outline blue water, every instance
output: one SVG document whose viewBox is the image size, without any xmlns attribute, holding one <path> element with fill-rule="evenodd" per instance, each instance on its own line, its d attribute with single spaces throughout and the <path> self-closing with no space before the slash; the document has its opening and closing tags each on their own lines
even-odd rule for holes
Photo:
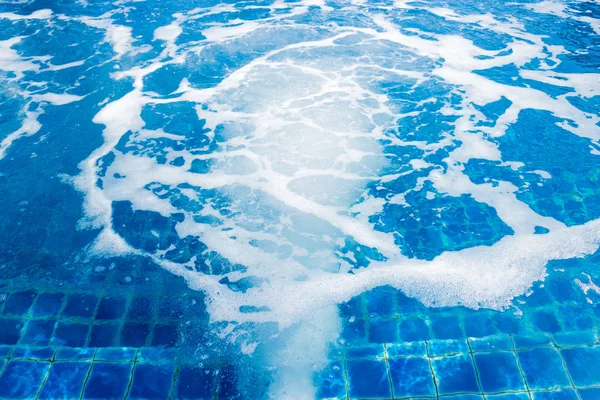
<svg viewBox="0 0 600 400">
<path fill-rule="evenodd" d="M 13 0 L 0 4 L 0 399 L 323 399 L 592 400 L 600 397 L 600 5 L 593 1 L 327 1 L 79 1 Z"/>
</svg>

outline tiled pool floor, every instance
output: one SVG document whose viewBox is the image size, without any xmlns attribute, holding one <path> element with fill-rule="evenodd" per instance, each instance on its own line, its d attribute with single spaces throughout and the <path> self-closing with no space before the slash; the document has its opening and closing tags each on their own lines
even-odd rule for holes
<svg viewBox="0 0 600 400">
<path fill-rule="evenodd" d="M 344 326 L 340 338 L 330 346 L 330 365 L 313 375 L 320 399 L 393 399 L 427 398 L 511 400 L 575 399 L 588 400 L 600 398 L 599 296 L 593 291 L 584 292 L 575 280 L 586 281 L 579 268 L 585 264 L 592 280 L 597 274 L 595 255 L 582 260 L 568 260 L 554 266 L 545 282 L 537 284 L 530 294 L 515 299 L 514 308 L 502 312 L 461 308 L 427 308 L 392 287 L 380 287 L 356 297 L 338 307 Z M 139 259 L 99 263 L 85 268 L 68 280 L 80 282 L 74 290 L 63 290 L 68 282 L 52 277 L 26 287 L 18 279 L 3 282 L 0 298 L 0 399 L 64 398 L 107 399 L 212 399 L 246 398 L 238 389 L 238 380 L 248 372 L 219 352 L 209 333 L 209 325 L 202 293 L 188 288 L 182 279 Z M 136 271 L 143 268 L 146 272 L 145 278 L 136 278 Z"/>
<path fill-rule="evenodd" d="M 548 1 L 262 0 L 226 1 L 196 0 L 13 0 L 0 2 L 0 284 L 0 399 L 290 399 L 600 400 L 600 252 L 577 260 L 566 258 L 593 252 L 600 240 L 600 88 L 598 81 L 600 3 L 592 1 Z M 296 329 L 323 322 L 322 332 L 290 344 Z M 513 294 L 512 306 L 500 311 L 490 306 L 507 304 Z M 462 305 L 427 308 L 416 297 L 435 305 Z M 309 319 L 324 309 L 329 319 Z"/>
<path fill-rule="evenodd" d="M 595 368 L 600 362 L 600 346 L 591 344 L 560 346 L 549 336 L 544 344 L 541 337 L 536 341 L 523 337 L 513 337 L 506 335 L 459 342 L 445 341 L 430 341 L 354 348 L 340 355 L 340 360 L 332 362 L 322 374 L 319 398 L 354 399 L 362 398 L 377 399 L 436 398 L 467 399 L 597 399 L 600 394 L 600 378 Z M 32 347 L 16 345 L 0 347 L 2 371 L 0 378 L 0 397 L 4 399 L 17 398 L 37 398 L 44 399 L 67 398 L 196 399 L 219 398 L 227 399 L 244 397 L 234 392 L 232 368 L 222 365 L 220 374 L 215 374 L 215 367 L 191 365 L 178 361 L 179 351 L 175 349 L 116 347 L 95 348 L 49 347 Z M 520 340 L 524 343 L 520 348 L 517 344 Z M 589 339 L 597 343 L 597 338 Z"/>
</svg>

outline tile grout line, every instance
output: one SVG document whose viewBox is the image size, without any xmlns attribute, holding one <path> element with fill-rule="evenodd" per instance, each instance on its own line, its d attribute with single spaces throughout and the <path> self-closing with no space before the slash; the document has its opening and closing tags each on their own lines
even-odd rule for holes
<svg viewBox="0 0 600 400">
<path fill-rule="evenodd" d="M 155 300 L 156 302 L 153 307 L 152 301 L 148 297 L 152 314 L 150 318 L 144 319 L 144 322 L 148 324 L 149 328 L 149 333 L 146 338 L 146 344 L 152 348 L 152 342 L 154 339 L 155 334 L 155 330 L 158 325 L 160 321 L 158 315 L 160 311 L 160 298 Z"/>
<path fill-rule="evenodd" d="M 181 360 L 181 353 L 178 349 L 177 354 L 177 355 L 175 359 L 175 363 L 176 367 L 174 372 L 173 375 L 171 383 L 171 389 L 169 393 L 168 399 L 171 400 L 176 399 L 175 394 L 176 396 L 177 389 L 176 382 L 178 381 L 180 372 Z"/>
<path fill-rule="evenodd" d="M 566 362 L 564 358 L 561 350 L 563 349 L 557 344 L 552 336 L 550 336 L 551 342 L 555 347 L 560 356 L 563 366 L 564 371 L 565 371 L 570 383 L 571 387 L 575 393 L 576 396 L 578 400 L 582 400 L 580 395 L 575 385 L 570 372 L 567 367 Z"/>
<path fill-rule="evenodd" d="M 124 296 L 125 300 L 125 309 L 123 315 L 119 319 L 119 327 L 117 331 L 115 341 L 116 339 L 117 346 L 124 346 L 121 344 L 122 340 L 122 336 L 125 325 L 127 321 L 127 315 L 132 302 L 133 292 L 134 291 L 128 290 L 126 295 Z M 139 346 L 138 349 L 139 352 Z"/>
<path fill-rule="evenodd" d="M 7 361 L 6 362 L 2 369 L 0 371 L 0 375 L 2 375 L 5 371 L 6 370 L 11 359 L 11 357 L 10 357 L 16 346 L 17 345 L 13 345 L 13 346 L 5 358 L 6 358 Z"/>
<path fill-rule="evenodd" d="M 58 353 L 59 347 L 57 347 L 54 352 L 50 360 L 48 369 L 39 387 L 37 393 L 36 391 L 35 399 L 38 399 L 47 380 L 53 368 L 56 355 Z"/>
<path fill-rule="evenodd" d="M 62 303 L 60 308 L 55 317 L 55 323 L 50 337 L 49 344 L 52 343 L 53 339 L 55 339 L 57 330 L 60 322 L 61 321 L 60 316 L 62 316 L 62 314 L 67 305 L 68 297 L 71 294 L 66 292 L 60 292 L 64 294 L 64 298 L 62 299 Z M 50 321 L 51 319 L 53 317 L 50 317 Z M 36 301 L 37 303 L 37 299 L 36 297 Z"/>
<path fill-rule="evenodd" d="M 469 349 L 469 353 L 475 373 L 478 386 L 480 390 L 480 394 L 481 394 L 484 400 L 488 399 L 487 398 L 482 386 L 480 377 L 478 369 L 475 361 L 474 356 L 470 342 L 469 337 L 465 337 Z"/>
<path fill-rule="evenodd" d="M 83 383 L 82 388 L 80 394 L 80 400 L 82 400 L 84 395 L 85 389 L 90 376 L 98 349 L 96 349 L 92 358 L 90 365 Z"/>
<path fill-rule="evenodd" d="M 178 379 L 180 371 L 179 366 L 179 364 L 177 364 L 176 368 L 175 368 L 171 382 L 171 387 L 169 392 L 168 399 L 170 400 L 175 398 L 176 387 L 176 383 Z"/>
<path fill-rule="evenodd" d="M 88 335 L 86 339 L 85 346 L 88 347 L 91 341 L 92 337 L 93 328 L 96 320 L 96 316 L 98 312 L 103 296 L 104 297 L 105 293 L 104 289 L 101 289 L 98 294 L 98 299 L 93 313 L 92 314 L 91 319 L 89 323 L 89 330 Z M 94 356 L 95 358 L 95 353 Z"/>
<path fill-rule="evenodd" d="M 427 358 L 431 374 L 432 374 L 433 381 L 436 395 L 436 399 L 440 399 L 439 398 L 440 395 L 438 386 L 437 377 L 433 368 L 432 357 L 430 356 L 429 349 L 429 342 L 425 340 L 426 354 Z"/>
<path fill-rule="evenodd" d="M 391 369 L 389 365 L 389 359 L 387 349 L 387 344 L 383 343 L 384 355 L 384 362 L 385 362 L 388 379 L 389 386 L 392 399 L 396 398 L 394 393 L 392 377 L 391 376 Z"/>
<path fill-rule="evenodd" d="M 347 360 L 345 356 L 342 362 L 344 367 L 344 378 L 345 382 L 346 396 L 345 395 L 346 400 L 350 400 L 350 395 L 349 397 L 350 389 L 350 384 L 348 375 L 348 371 Z"/>
<path fill-rule="evenodd" d="M 126 392 L 123 398 L 125 400 L 127 399 L 130 393 L 134 375 L 134 371 L 137 365 L 140 350 L 139 347 L 136 351 L 134 358 L 132 367 L 130 371 L 130 376 Z"/>
<path fill-rule="evenodd" d="M 531 400 L 533 400 L 533 396 L 530 389 L 521 364 L 518 354 L 516 350 L 516 346 L 514 341 L 512 335 L 508 335 L 511 341 L 512 347 L 512 352 L 513 352 L 521 375 L 530 399 Z"/>
</svg>

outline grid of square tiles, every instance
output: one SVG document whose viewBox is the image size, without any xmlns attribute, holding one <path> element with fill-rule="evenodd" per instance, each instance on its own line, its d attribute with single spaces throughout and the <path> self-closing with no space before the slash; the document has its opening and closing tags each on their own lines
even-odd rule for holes
<svg viewBox="0 0 600 400">
<path fill-rule="evenodd" d="M 0 345 L 58 346 L 81 347 L 109 347 L 118 346 L 129 347 L 162 346 L 171 347 L 179 345 L 182 338 L 191 327 L 184 322 L 193 319 L 195 328 L 207 321 L 207 317 L 202 293 L 189 290 L 184 283 L 180 283 L 185 290 L 164 292 L 154 287 L 135 285 L 124 288 L 116 288 L 110 284 L 110 290 L 78 291 L 50 291 L 40 288 L 17 289 L 7 286 L 0 290 Z"/>
<path fill-rule="evenodd" d="M 227 399 L 241 399 L 236 391 L 236 371 L 232 366 L 224 365 L 219 367 L 211 366 L 190 365 L 179 361 L 179 353 L 176 349 L 142 348 L 92 348 L 0 346 L 0 399 L 157 399 L 211 399 L 215 397 Z"/>
<path fill-rule="evenodd" d="M 561 264 L 552 266 L 552 272 L 545 282 L 536 284 L 530 293 L 514 300 L 514 309 L 503 312 L 467 309 L 462 307 L 442 308 L 427 308 L 417 301 L 390 287 L 380 287 L 356 297 L 339 306 L 344 328 L 339 342 L 331 351 L 332 364 L 315 376 L 320 398 L 368 399 L 409 398 L 486 399 L 505 400 L 532 399 L 600 400 L 600 294 L 593 291 L 584 292 L 575 282 L 583 276 L 578 268 L 565 269 Z M 596 281 L 600 274 L 597 264 L 584 265 Z"/>
<path fill-rule="evenodd" d="M 572 370 L 600 371 L 588 366 L 597 363 L 600 314 L 600 297 L 593 292 L 583 294 L 573 283 L 573 276 L 553 273 L 543 285 L 537 285 L 530 295 L 515 300 L 523 312 L 522 316 L 483 310 L 475 311 L 462 308 L 428 309 L 394 289 L 383 287 L 363 294 L 340 306 L 344 326 L 339 345 L 331 354 L 332 364 L 316 378 L 321 398 L 409 398 L 413 396 L 428 398 L 513 400 L 522 398 L 541 399 L 600 399 L 595 376 L 583 385 Z M 0 354 L 0 385 L 13 388 L 16 392 L 0 394 L 0 398 L 30 398 L 47 396 L 43 390 L 72 390 L 73 398 L 153 398 L 152 389 L 142 395 L 141 384 L 136 384 L 135 375 L 147 373 L 146 380 L 162 382 L 156 398 L 213 398 L 236 399 L 235 368 L 226 364 L 208 367 L 188 364 L 173 356 L 149 363 L 143 352 L 179 348 L 188 338 L 188 344 L 198 343 L 199 335 L 190 342 L 190 329 L 205 329 L 206 314 L 202 293 L 191 291 L 181 280 L 161 270 L 136 277 L 136 272 L 123 268 L 95 268 L 84 273 L 87 291 L 64 291 L 46 284 L 33 289 L 5 281 L 0 283 L 0 344 L 8 345 L 6 355 Z M 550 389 L 536 386 L 527 375 L 554 375 L 550 372 L 532 372 L 530 365 L 540 362 L 560 368 L 550 350 L 559 353 L 569 384 L 560 383 Z M 65 357 L 67 346 L 84 347 L 70 351 L 87 356 Z M 50 389 L 67 380 L 67 375 L 77 381 L 61 389 Z M 494 383 L 493 376 L 511 376 L 509 383 Z M 107 391 L 95 381 L 115 382 L 109 387 L 120 392 Z M 470 386 L 456 388 L 455 382 L 470 381 Z M 119 358 L 114 346 L 126 346 Z M 422 349 L 416 353 L 403 353 L 405 348 Z M 382 392 L 368 393 L 379 386 Z"/>
<path fill-rule="evenodd" d="M 526 337 L 506 335 L 499 335 L 480 339 L 446 340 L 363 346 L 354 346 L 332 356 L 339 358 L 314 378 L 319 386 L 318 397 L 322 399 L 399 399 L 422 398 L 437 399 L 544 400 L 600 400 L 600 346 L 597 341 L 592 345 L 560 346 L 548 335 L 543 342 L 540 337 Z"/>
<path fill-rule="evenodd" d="M 212 357 L 200 364 L 195 353 L 204 340 L 208 323 L 203 294 L 188 287 L 183 279 L 141 259 L 109 260 L 101 265 L 84 265 L 64 276 L 68 281 L 49 281 L 41 279 L 35 284 L 17 280 L 0 280 L 0 399 L 62 398 L 77 399 L 160 399 L 175 398 L 188 399 L 237 398 L 237 370 L 225 361 Z M 78 290 L 64 290 L 67 285 Z"/>
<path fill-rule="evenodd" d="M 526 335 L 543 334 L 551 334 L 559 338 L 573 334 L 593 336 L 595 331 L 600 331 L 600 296 L 593 292 L 588 292 L 587 296 L 566 276 L 550 276 L 545 284 L 536 284 L 531 293 L 515 299 L 514 304 L 519 307 L 502 312 L 487 310 L 473 310 L 462 307 L 438 308 L 426 308 L 419 302 L 390 287 L 380 287 L 356 297 L 340 306 L 340 314 L 343 319 L 342 339 L 345 345 L 361 345 L 371 343 L 388 343 L 422 341 L 437 339 L 463 339 L 468 337 L 479 338 L 501 333 Z"/>
</svg>

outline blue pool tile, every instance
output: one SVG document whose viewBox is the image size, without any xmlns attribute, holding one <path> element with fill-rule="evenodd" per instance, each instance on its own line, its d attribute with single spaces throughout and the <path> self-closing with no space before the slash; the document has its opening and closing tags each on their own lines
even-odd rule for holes
<svg viewBox="0 0 600 400">
<path fill-rule="evenodd" d="M 600 346 L 596 346 L 594 347 L 582 347 L 562 350 L 562 354 L 565 360 L 569 372 L 575 385 L 578 386 L 590 386 L 600 384 L 600 368 L 590 368 L 590 366 L 600 366 Z"/>
<path fill-rule="evenodd" d="M 15 346 L 11 354 L 11 358 L 18 359 L 20 358 L 25 359 L 29 359 L 41 361 L 50 361 L 53 357 L 56 352 L 56 347 L 41 347 L 19 346 Z"/>
<path fill-rule="evenodd" d="M 584 389 L 579 389 L 577 390 L 581 398 L 581 400 L 596 400 L 600 399 L 600 388 L 588 388 Z"/>
<path fill-rule="evenodd" d="M 166 363 L 175 363 L 178 356 L 177 349 L 172 348 L 150 347 L 144 347 L 140 348 L 137 357 L 140 362 L 147 363 L 157 364 Z"/>
<path fill-rule="evenodd" d="M 369 342 L 374 343 L 392 343 L 397 341 L 397 321 L 394 319 L 386 319 L 384 320 L 373 320 L 369 321 Z"/>
<path fill-rule="evenodd" d="M 356 319 L 349 322 L 344 320 L 342 333 L 341 335 L 345 343 L 350 345 L 364 343 L 366 336 L 366 322 L 362 319 Z"/>
<path fill-rule="evenodd" d="M 592 311 L 585 301 L 578 304 L 564 304 L 559 307 L 557 311 L 557 316 L 562 326 L 565 331 L 575 331 L 589 329 L 593 328 L 595 319 L 593 315 Z"/>
<path fill-rule="evenodd" d="M 468 337 L 479 338 L 495 334 L 497 330 L 494 323 L 494 319 L 490 315 L 486 314 L 475 313 L 470 315 L 465 316 L 464 321 L 465 332 Z"/>
<path fill-rule="evenodd" d="M 437 339 L 458 339 L 464 337 L 459 318 L 452 316 L 444 316 L 433 314 L 430 317 L 431 327 L 433 332 L 433 336 Z"/>
<path fill-rule="evenodd" d="M 54 329 L 56 321 L 54 320 L 30 320 L 27 324 L 25 329 L 25 333 L 22 338 L 20 342 L 21 344 L 40 345 L 48 345 L 52 336 Z"/>
<path fill-rule="evenodd" d="M 485 399 L 492 400 L 530 400 L 529 394 L 525 393 L 506 393 L 508 394 L 503 394 L 491 395 L 487 394 Z"/>
<path fill-rule="evenodd" d="M 536 284 L 534 289 L 529 295 L 525 296 L 521 296 L 521 300 L 522 298 L 529 307 L 535 307 L 547 305 L 552 303 L 552 300 L 549 295 L 546 289 Z"/>
<path fill-rule="evenodd" d="M 3 373 L 0 377 L 0 398 L 16 398 L 25 399 L 34 398 L 48 370 L 50 363 L 46 362 L 26 361 L 11 360 Z"/>
<path fill-rule="evenodd" d="M 336 361 L 338 362 L 331 363 L 316 377 L 315 382 L 318 389 L 317 396 L 319 398 L 339 398 L 346 397 L 346 384 L 344 376 L 343 365 L 342 361 Z"/>
<path fill-rule="evenodd" d="M 108 361 L 132 361 L 136 358 L 137 348 L 120 347 L 104 347 L 98 349 L 95 356 L 95 360 Z"/>
<path fill-rule="evenodd" d="M 469 352 L 469 348 L 468 343 L 464 340 L 433 340 L 428 343 L 428 353 L 430 356 L 449 355 L 454 354 L 465 353 Z"/>
<path fill-rule="evenodd" d="M 426 358 L 414 357 L 391 359 L 389 362 L 390 373 L 395 397 L 424 396 L 436 396 L 433 378 L 430 367 L 429 362 Z"/>
<path fill-rule="evenodd" d="M 130 379 L 130 374 L 132 366 L 131 363 L 118 363 L 94 362 L 91 371 L 89 378 L 85 387 L 83 399 L 122 399 L 126 392 Z"/>
<path fill-rule="evenodd" d="M 544 333 L 534 333 L 532 334 L 528 333 L 526 334 L 513 336 L 513 340 L 515 344 L 515 349 L 526 349 L 543 345 L 551 345 L 552 341 L 551 337 Z"/>
<path fill-rule="evenodd" d="M 539 329 L 544 332 L 551 333 L 555 333 L 560 331 L 561 327 L 556 317 L 553 312 L 549 311 L 539 311 L 532 313 L 531 318 L 534 325 Z"/>
<path fill-rule="evenodd" d="M 517 354 L 528 385 L 532 389 L 548 389 L 556 387 L 569 386 L 570 384 L 569 380 L 563 366 L 562 359 L 555 348 L 541 347 L 526 351 L 519 351 Z"/>
<path fill-rule="evenodd" d="M 65 308 L 63 311 L 63 315 L 69 317 L 89 318 L 93 317 L 96 307 L 98 299 L 95 295 L 85 294 L 75 294 L 68 296 Z"/>
<path fill-rule="evenodd" d="M 172 380 L 175 369 L 175 365 L 160 365 L 142 364 L 138 363 L 134 370 L 132 384 L 128 398 L 133 399 L 167 399 L 171 390 L 172 384 Z"/>
<path fill-rule="evenodd" d="M 510 337 L 502 334 L 498 334 L 500 335 L 489 336 L 482 338 L 474 338 L 470 339 L 471 348 L 475 351 L 512 351 L 513 343 Z"/>
<path fill-rule="evenodd" d="M 419 301 L 414 298 L 410 298 L 400 291 L 398 291 L 396 297 L 398 312 L 401 315 L 405 315 L 419 311 L 423 310 L 425 308 Z"/>
<path fill-rule="evenodd" d="M 128 320 L 137 321 L 149 321 L 153 316 L 153 304 L 152 300 L 146 297 L 137 297 L 132 300 L 128 310 L 127 317 Z"/>
<path fill-rule="evenodd" d="M 387 350 L 389 357 L 412 356 L 427 356 L 427 347 L 425 342 L 410 342 L 408 343 L 398 343 L 392 344 L 388 346 Z"/>
<path fill-rule="evenodd" d="M 343 342 L 339 341 L 335 345 L 331 344 L 329 345 L 328 358 L 331 361 L 340 360 L 344 358 L 344 348 L 340 346 L 339 345 L 339 344 L 343 344 Z"/>
<path fill-rule="evenodd" d="M 524 323 L 521 317 L 508 312 L 496 313 L 494 316 L 495 322 L 498 329 L 501 332 L 509 334 L 517 334 L 523 330 Z"/>
<path fill-rule="evenodd" d="M 0 318 L 0 344 L 9 345 L 16 344 L 20 340 L 21 336 L 21 331 L 23 327 L 23 321 L 19 319 L 11 318 Z"/>
<path fill-rule="evenodd" d="M 389 287 L 379 287 L 364 294 L 366 301 L 367 314 L 372 315 L 377 315 L 383 317 L 390 317 L 394 311 L 394 300 L 395 290 Z"/>
<path fill-rule="evenodd" d="M 121 297 L 108 296 L 103 298 L 100 302 L 96 316 L 96 319 L 101 320 L 113 320 L 121 318 L 125 314 L 126 308 L 126 299 Z"/>
<path fill-rule="evenodd" d="M 120 344 L 123 346 L 137 347 L 141 347 L 145 346 L 147 338 L 150 332 L 150 327 L 148 324 L 126 323 L 123 327 L 121 334 Z"/>
<path fill-rule="evenodd" d="M 3 313 L 9 315 L 17 315 L 19 316 L 27 314 L 37 294 L 37 292 L 33 290 L 24 291 L 11 293 L 5 303 Z"/>
<path fill-rule="evenodd" d="M 400 324 L 400 337 L 403 341 L 407 342 L 418 341 L 425 341 L 431 338 L 429 327 L 426 322 L 422 319 L 418 317 L 414 317 L 408 318 L 402 320 Z"/>
<path fill-rule="evenodd" d="M 51 368 L 47 379 L 40 393 L 39 399 L 79 399 L 85 379 L 92 364 L 91 362 L 54 362 Z"/>
<path fill-rule="evenodd" d="M 182 317 L 184 308 L 183 299 L 176 297 L 175 298 L 169 297 L 161 297 L 159 304 L 159 320 L 174 319 L 178 319 Z"/>
<path fill-rule="evenodd" d="M 438 384 L 438 389 L 440 394 L 479 392 L 476 376 L 470 355 L 460 355 L 441 358 L 433 358 L 432 361 L 434 370 Z"/>
<path fill-rule="evenodd" d="M 363 317 L 362 300 L 362 296 L 356 296 L 352 298 L 352 299 L 345 303 L 342 303 L 339 307 L 340 312 L 340 316 L 347 318 L 353 317 L 358 318 Z"/>
<path fill-rule="evenodd" d="M 573 281 L 566 276 L 552 275 L 545 280 L 545 286 L 551 294 L 558 302 L 563 303 L 571 301 L 574 301 L 580 304 L 585 302 L 585 298 L 580 290 L 575 289 Z"/>
<path fill-rule="evenodd" d="M 177 326 L 173 325 L 156 325 L 154 329 L 154 333 L 152 341 L 152 346 L 168 346 L 166 347 L 174 346 L 177 344 L 179 337 Z"/>
<path fill-rule="evenodd" d="M 548 391 L 532 392 L 533 396 L 533 400 L 579 400 L 576 393 L 571 389 L 561 389 L 553 391 Z"/>
<path fill-rule="evenodd" d="M 390 387 L 388 380 L 387 368 L 383 361 L 367 360 L 352 360 L 347 362 L 349 382 L 349 396 L 360 398 L 387 398 L 391 396 Z"/>
<path fill-rule="evenodd" d="M 220 379 L 217 390 L 217 398 L 220 400 L 243 400 L 247 397 L 241 394 L 238 388 L 237 381 L 239 372 L 231 365 L 226 365 L 219 370 Z"/>
<path fill-rule="evenodd" d="M 12 350 L 13 350 L 14 346 L 6 345 L 0 345 L 0 358 L 2 358 L 8 356 Z"/>
<path fill-rule="evenodd" d="M 346 353 L 348 358 L 377 358 L 375 357 L 383 358 L 384 354 L 384 347 L 381 345 L 370 345 L 368 346 L 353 346 L 349 348 Z"/>
<path fill-rule="evenodd" d="M 60 346 L 55 356 L 55 360 L 69 360 L 73 361 L 92 360 L 96 352 L 96 348 L 73 348 L 64 346 Z"/>
<path fill-rule="evenodd" d="M 58 316 L 60 309 L 61 311 L 64 294 L 60 293 L 41 293 L 37 298 L 33 306 L 31 313 L 34 317 L 54 317 Z"/>
<path fill-rule="evenodd" d="M 514 353 L 510 352 L 496 352 L 492 353 L 478 353 L 474 355 L 476 365 L 479 373 L 481 385 L 484 392 L 516 391 L 525 389 L 525 387 Z"/>
<path fill-rule="evenodd" d="M 449 400 L 485 400 L 484 397 L 478 394 L 458 394 L 460 395 L 456 395 L 440 397 L 440 399 Z"/>
<path fill-rule="evenodd" d="M 88 337 L 89 329 L 89 325 L 80 323 L 75 323 L 62 321 L 57 324 L 54 334 L 53 343 L 70 347 L 81 347 L 85 346 Z"/>
<path fill-rule="evenodd" d="M 90 339 L 89 346 L 94 347 L 109 347 L 117 345 L 117 339 L 120 326 L 118 323 L 110 323 L 102 323 L 94 324 L 91 334 Z"/>
<path fill-rule="evenodd" d="M 568 347 L 582 345 L 590 345 L 596 342 L 596 336 L 593 330 L 586 330 L 585 331 L 565 332 L 559 332 L 553 335 L 554 342 L 559 346 Z"/>
<path fill-rule="evenodd" d="M 190 367 L 186 366 L 181 368 L 178 379 L 176 399 L 198 399 L 207 400 L 213 398 L 213 390 L 215 374 L 214 370 L 206 368 L 194 367 Z"/>
</svg>

